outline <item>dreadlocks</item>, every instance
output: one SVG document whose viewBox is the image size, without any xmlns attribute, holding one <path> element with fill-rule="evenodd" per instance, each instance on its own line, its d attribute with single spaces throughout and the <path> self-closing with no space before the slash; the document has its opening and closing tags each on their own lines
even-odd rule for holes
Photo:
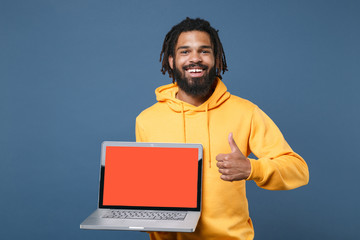
<svg viewBox="0 0 360 240">
<path fill-rule="evenodd" d="M 160 55 L 160 62 L 162 62 L 162 66 L 161 71 L 164 75 L 168 72 L 170 78 L 173 78 L 173 84 L 175 81 L 175 79 L 173 71 L 170 66 L 168 58 L 171 56 L 175 57 L 175 48 L 179 36 L 182 32 L 195 31 L 200 31 L 207 32 L 210 36 L 210 38 L 214 48 L 214 55 L 215 59 L 216 75 L 221 78 L 221 71 L 223 75 L 227 69 L 225 54 L 222 45 L 218 35 L 218 31 L 211 27 L 209 22 L 200 18 L 192 19 L 188 17 L 178 24 L 172 27 L 165 37 Z"/>
</svg>

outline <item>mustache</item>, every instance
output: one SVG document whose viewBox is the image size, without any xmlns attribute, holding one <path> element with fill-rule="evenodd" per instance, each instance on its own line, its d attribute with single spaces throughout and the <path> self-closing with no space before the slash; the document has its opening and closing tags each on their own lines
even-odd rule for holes
<svg viewBox="0 0 360 240">
<path fill-rule="evenodd" d="M 186 70 L 190 68 L 199 67 L 205 70 L 209 69 L 207 68 L 209 67 L 200 63 L 196 63 L 198 64 L 190 64 L 182 67 L 183 70 Z"/>
</svg>

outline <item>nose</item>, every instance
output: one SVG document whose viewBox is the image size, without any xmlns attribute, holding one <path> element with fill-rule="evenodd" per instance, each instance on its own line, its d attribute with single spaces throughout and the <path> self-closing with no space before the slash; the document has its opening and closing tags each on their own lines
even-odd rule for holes
<svg viewBox="0 0 360 240">
<path fill-rule="evenodd" d="M 198 63 L 202 61 L 200 53 L 196 51 L 193 51 L 190 56 L 190 62 L 194 63 Z"/>
</svg>

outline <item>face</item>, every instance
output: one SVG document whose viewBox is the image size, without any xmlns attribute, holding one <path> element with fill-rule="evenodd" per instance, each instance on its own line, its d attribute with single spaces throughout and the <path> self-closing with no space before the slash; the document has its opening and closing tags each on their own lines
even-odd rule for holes
<svg viewBox="0 0 360 240">
<path fill-rule="evenodd" d="M 209 34 L 201 31 L 191 31 L 187 32 L 180 33 L 175 49 L 175 58 L 172 56 L 169 57 L 169 62 L 170 66 L 174 71 L 175 80 L 177 81 L 179 88 L 191 96 L 200 97 L 206 96 L 211 90 L 215 80 L 215 61 L 213 48 Z"/>
</svg>

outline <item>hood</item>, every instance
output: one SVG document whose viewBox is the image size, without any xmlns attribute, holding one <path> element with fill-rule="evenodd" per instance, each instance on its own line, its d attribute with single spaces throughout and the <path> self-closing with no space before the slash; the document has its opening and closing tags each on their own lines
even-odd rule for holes
<svg viewBox="0 0 360 240">
<path fill-rule="evenodd" d="M 176 94 L 178 91 L 178 87 L 177 83 L 165 85 L 160 87 L 155 90 L 157 101 L 161 102 L 165 102 L 168 104 L 169 108 L 176 112 L 185 112 L 189 111 L 202 112 L 210 110 L 217 107 L 227 100 L 231 96 L 227 89 L 224 83 L 218 78 L 216 87 L 214 92 L 208 100 L 201 105 L 197 107 L 182 101 L 176 98 Z"/>
<path fill-rule="evenodd" d="M 206 151 L 209 162 L 209 166 L 211 167 L 211 158 L 210 154 L 211 150 L 211 145 L 209 123 L 209 110 L 216 108 L 226 101 L 231 96 L 227 89 L 225 85 L 221 80 L 222 79 L 217 78 L 217 84 L 215 90 L 209 99 L 199 106 L 195 106 L 182 101 L 176 98 L 176 95 L 178 91 L 178 87 L 176 83 L 172 84 L 165 85 L 158 88 L 155 91 L 158 102 L 163 102 L 167 103 L 168 107 L 175 112 L 179 113 L 182 118 L 183 138 L 185 144 L 187 142 L 186 131 L 186 113 L 188 112 L 189 114 L 199 112 L 205 112 L 206 116 L 206 122 L 204 122 L 204 125 L 207 129 L 207 147 L 203 149 Z"/>
</svg>

